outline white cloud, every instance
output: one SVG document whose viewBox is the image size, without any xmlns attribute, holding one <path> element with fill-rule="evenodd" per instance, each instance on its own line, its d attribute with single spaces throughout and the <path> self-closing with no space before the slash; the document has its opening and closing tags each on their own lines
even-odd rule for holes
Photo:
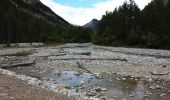
<svg viewBox="0 0 170 100">
<path fill-rule="evenodd" d="M 104 2 L 100 2 L 96 4 L 92 5 L 94 6 L 90 8 L 81 8 L 71 7 L 66 5 L 62 5 L 53 1 L 54 0 L 41 0 L 42 4 L 43 3 L 52 9 L 55 13 L 59 15 L 69 22 L 73 24 L 79 25 L 83 25 L 90 21 L 94 18 L 99 19 L 101 19 L 102 15 L 104 15 L 106 11 L 112 11 L 117 7 L 121 5 L 126 0 L 107 0 Z M 135 0 L 138 5 L 142 10 L 146 4 L 152 0 Z"/>
</svg>

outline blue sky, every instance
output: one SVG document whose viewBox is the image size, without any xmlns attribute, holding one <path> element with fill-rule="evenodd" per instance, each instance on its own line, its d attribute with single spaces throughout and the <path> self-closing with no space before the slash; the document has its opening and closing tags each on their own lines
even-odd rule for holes
<svg viewBox="0 0 170 100">
<path fill-rule="evenodd" d="M 124 3 L 125 1 L 129 1 L 127 0 L 39 0 L 47 6 L 51 8 L 55 13 L 63 18 L 69 22 L 69 23 L 77 25 L 83 25 L 91 21 L 91 20 L 95 18 L 99 20 L 101 19 L 102 15 L 104 15 L 106 11 L 112 11 L 117 7 L 118 7 Z M 135 0 L 135 1 L 141 10 L 142 9 L 152 0 Z"/>
<path fill-rule="evenodd" d="M 80 7 L 87 8 L 92 7 L 94 6 L 92 5 L 97 3 L 107 1 L 105 0 L 53 0 L 54 2 L 64 5 L 74 7 Z"/>
</svg>

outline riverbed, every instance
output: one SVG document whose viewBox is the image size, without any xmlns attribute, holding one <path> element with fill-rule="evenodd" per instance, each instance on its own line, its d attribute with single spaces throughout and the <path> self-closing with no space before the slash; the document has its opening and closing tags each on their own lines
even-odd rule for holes
<svg viewBox="0 0 170 100">
<path fill-rule="evenodd" d="M 33 47 L 29 46 L 29 47 L 1 48 L 0 51 L 0 65 L 11 65 L 20 63 L 35 62 L 34 64 L 23 66 L 12 67 L 3 69 L 11 72 L 15 72 L 16 76 L 19 75 L 26 75 L 24 76 L 37 79 L 30 84 L 36 84 L 36 82 L 40 82 L 39 86 L 48 89 L 52 91 L 58 92 L 72 96 L 79 100 L 89 100 L 87 99 L 96 100 L 100 99 L 103 100 L 166 100 L 170 99 L 170 73 L 169 75 L 170 67 L 170 50 L 162 50 L 146 49 L 134 48 L 112 47 L 99 46 L 88 43 L 68 43 L 68 44 L 48 46 Z"/>
</svg>

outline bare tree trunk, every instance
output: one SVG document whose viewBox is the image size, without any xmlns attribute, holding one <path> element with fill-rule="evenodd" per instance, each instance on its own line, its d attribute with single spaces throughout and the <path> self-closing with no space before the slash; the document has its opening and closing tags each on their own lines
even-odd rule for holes
<svg viewBox="0 0 170 100">
<path fill-rule="evenodd" d="M 27 66 L 35 64 L 34 60 L 33 62 L 21 63 L 10 65 L 0 65 L 0 68 L 8 68 L 21 66 Z"/>
</svg>

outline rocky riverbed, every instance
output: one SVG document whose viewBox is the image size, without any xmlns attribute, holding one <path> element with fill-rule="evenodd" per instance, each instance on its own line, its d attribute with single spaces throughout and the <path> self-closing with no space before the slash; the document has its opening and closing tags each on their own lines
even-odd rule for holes
<svg viewBox="0 0 170 100">
<path fill-rule="evenodd" d="M 135 48 L 106 47 L 102 46 L 97 46 L 90 43 L 82 44 L 66 44 L 57 46 L 43 47 L 25 47 L 27 46 L 16 48 L 0 48 L 0 65 L 3 66 L 11 65 L 23 63 L 34 62 L 33 64 L 22 66 L 8 67 L 4 69 L 1 69 L 0 73 L 8 73 L 9 75 L 18 76 L 25 75 L 19 78 L 23 80 L 27 80 L 27 77 L 34 79 L 27 82 L 29 83 L 49 90 L 54 92 L 66 94 L 69 96 L 72 96 L 79 100 L 83 99 L 88 100 L 90 99 L 95 100 L 101 99 L 102 100 L 153 100 L 166 100 L 170 99 L 170 73 L 169 75 L 170 67 L 170 50 L 139 49 Z"/>
</svg>

